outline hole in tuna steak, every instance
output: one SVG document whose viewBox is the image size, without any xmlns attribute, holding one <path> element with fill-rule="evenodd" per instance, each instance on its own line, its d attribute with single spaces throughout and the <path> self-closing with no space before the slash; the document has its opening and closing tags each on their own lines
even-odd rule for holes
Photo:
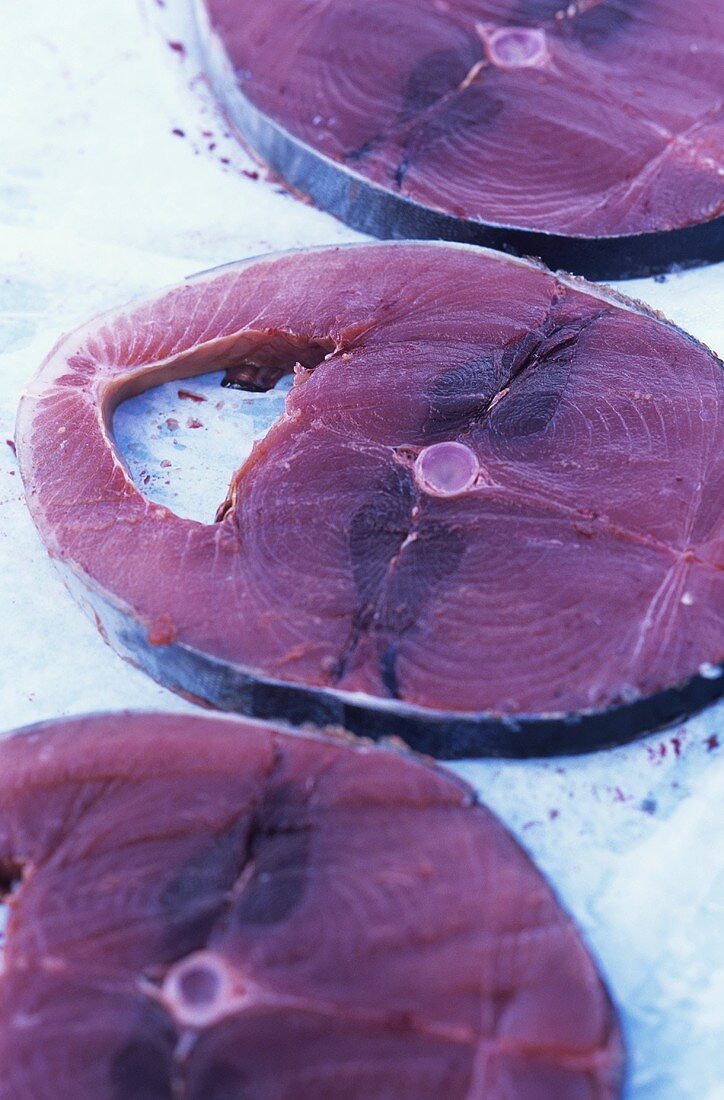
<svg viewBox="0 0 724 1100">
<path fill-rule="evenodd" d="M 246 461 L 255 442 L 263 438 L 284 412 L 285 403 L 296 369 L 314 370 L 336 349 L 331 339 L 298 337 L 283 333 L 267 333 L 262 342 L 238 335 L 224 350 L 215 349 L 213 365 L 224 366 L 224 370 L 204 372 L 205 352 L 201 345 L 187 361 L 188 378 L 172 362 L 159 370 L 158 385 L 145 389 L 138 378 L 117 394 L 108 421 L 118 448 L 138 489 L 151 501 L 164 505 L 181 517 L 212 524 L 221 502 L 225 501 L 232 474 Z"/>
<path fill-rule="evenodd" d="M 266 393 L 276 388 L 282 379 L 293 374 L 298 364 L 309 370 L 319 366 L 333 349 L 333 344 L 329 341 L 311 342 L 304 347 L 297 349 L 297 354 L 292 360 L 286 361 L 283 357 L 265 365 L 260 365 L 251 361 L 242 361 L 227 368 L 221 383 L 223 387 L 256 393 Z"/>
<path fill-rule="evenodd" d="M 4 902 L 17 888 L 21 884 L 23 873 L 23 865 L 18 861 L 10 859 L 0 859 L 0 902 Z"/>
<path fill-rule="evenodd" d="M 10 912 L 8 900 L 21 884 L 23 871 L 22 863 L 12 860 L 0 860 L 0 956 L 5 945 L 7 928 Z"/>
<path fill-rule="evenodd" d="M 264 437 L 283 413 L 286 397 L 292 385 L 292 375 L 279 376 L 269 389 L 253 391 L 236 382 L 227 382 L 231 370 L 162 384 L 124 402 L 115 412 L 113 426 L 115 440 L 136 485 L 146 497 L 169 508 L 182 517 L 209 523 L 213 522 L 216 509 L 227 493 L 231 475 L 249 456 L 254 442 Z M 274 368 L 262 368 L 268 380 Z"/>
</svg>

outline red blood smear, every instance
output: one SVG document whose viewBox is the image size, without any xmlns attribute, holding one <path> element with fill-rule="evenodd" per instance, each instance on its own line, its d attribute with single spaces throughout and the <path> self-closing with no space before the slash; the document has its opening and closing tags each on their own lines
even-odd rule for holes
<svg viewBox="0 0 724 1100">
<path fill-rule="evenodd" d="M 178 390 L 178 397 L 181 399 L 187 399 L 199 403 L 208 400 L 205 396 L 189 390 L 182 388 Z"/>
<path fill-rule="evenodd" d="M 176 641 L 178 635 L 176 627 L 171 617 L 167 615 L 163 615 L 153 623 L 148 632 L 148 640 L 151 645 L 156 646 L 163 646 L 170 645 Z"/>
</svg>

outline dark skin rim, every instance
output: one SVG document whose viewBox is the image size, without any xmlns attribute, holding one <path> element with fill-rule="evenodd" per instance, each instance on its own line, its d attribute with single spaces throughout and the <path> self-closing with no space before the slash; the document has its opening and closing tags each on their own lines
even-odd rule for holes
<svg viewBox="0 0 724 1100">
<path fill-rule="evenodd" d="M 162 646 L 150 645 L 144 624 L 123 612 L 104 596 L 94 595 L 91 616 L 96 613 L 105 633 L 123 657 L 172 690 L 202 705 L 263 720 L 277 720 L 294 727 L 310 724 L 322 730 L 343 728 L 354 734 L 376 740 L 397 735 L 415 751 L 443 760 L 491 757 L 513 759 L 577 755 L 622 745 L 685 719 L 711 705 L 724 695 L 724 667 L 712 678 L 697 674 L 686 681 L 639 698 L 604 709 L 576 713 L 506 716 L 484 713 L 447 713 L 401 703 L 382 704 L 375 698 L 273 680 L 201 653 L 179 643 Z M 66 568 L 63 574 L 72 592 L 79 580 Z"/>
</svg>

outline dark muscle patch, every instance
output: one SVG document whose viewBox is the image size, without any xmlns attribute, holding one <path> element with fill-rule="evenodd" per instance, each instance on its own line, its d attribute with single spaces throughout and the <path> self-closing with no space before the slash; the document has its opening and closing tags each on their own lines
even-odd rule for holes
<svg viewBox="0 0 724 1100">
<path fill-rule="evenodd" d="M 418 160 L 437 146 L 448 142 L 452 136 L 461 132 L 470 134 L 493 123 L 504 108 L 503 100 L 488 91 L 483 81 L 476 81 L 447 98 L 443 98 L 436 107 L 414 124 L 402 141 L 404 153 L 395 170 L 395 185 L 401 187 L 409 170 Z"/>
<path fill-rule="evenodd" d="M 396 664 L 399 639 L 409 631 L 439 582 L 456 570 L 463 552 L 462 538 L 457 532 L 438 523 L 427 523 L 420 508 L 420 518 L 416 519 L 413 511 L 416 495 L 407 472 L 395 469 L 382 487 L 375 491 L 353 519 L 350 530 L 350 557 L 361 604 L 354 616 L 350 638 L 335 673 L 337 681 L 342 678 L 353 662 L 355 652 L 364 636 L 374 637 L 383 684 L 391 698 L 398 695 Z"/>
<path fill-rule="evenodd" d="M 422 58 L 416 65 L 409 76 L 405 92 L 403 113 L 406 118 L 412 116 L 428 109 L 460 85 L 472 66 L 480 55 L 479 47 L 471 43 L 470 48 L 463 53 L 452 49 L 435 51 Z"/>
<path fill-rule="evenodd" d="M 176 1100 L 173 1085 L 173 1029 L 168 1027 L 165 1035 L 152 1038 L 142 1031 L 121 1048 L 111 1063 L 109 1069 L 112 1100 Z"/>
<path fill-rule="evenodd" d="M 627 30 L 632 24 L 635 12 L 640 5 L 639 0 L 602 0 L 588 7 L 581 6 L 576 14 L 562 23 L 562 30 L 565 35 L 578 41 L 584 48 L 595 49 L 607 44 L 610 39 Z"/>
<path fill-rule="evenodd" d="M 229 904 L 229 892 L 242 872 L 248 858 L 248 846 L 252 825 L 250 813 L 245 813 L 218 835 L 185 866 L 181 868 L 160 899 L 168 921 L 167 939 L 169 959 L 181 957 L 206 945 L 212 928 Z"/>
</svg>

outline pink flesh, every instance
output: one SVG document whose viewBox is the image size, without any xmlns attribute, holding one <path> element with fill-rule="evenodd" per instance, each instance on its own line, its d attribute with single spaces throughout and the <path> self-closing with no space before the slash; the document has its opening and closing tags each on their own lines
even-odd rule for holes
<svg viewBox="0 0 724 1100">
<path fill-rule="evenodd" d="M 243 94 L 268 117 L 321 154 L 393 193 L 461 218 L 556 233 L 595 237 L 667 230 L 705 221 L 724 212 L 724 24 L 720 0 L 578 0 L 336 0 L 332 3 L 303 0 L 204 0 L 212 27 L 225 48 Z"/>
<path fill-rule="evenodd" d="M 106 603 L 143 628 L 154 647 L 177 642 L 247 672 L 321 688 L 360 691 L 445 710 L 540 714 L 604 707 L 676 684 L 724 658 L 723 605 L 724 374 L 720 363 L 687 336 L 607 293 L 495 254 L 455 246 L 396 244 L 318 250 L 231 267 L 94 322 L 61 341 L 45 363 L 21 406 L 17 444 L 31 511 L 49 549 L 83 587 L 102 622 Z M 291 365 L 300 359 L 311 367 L 298 373 L 283 416 L 235 476 L 222 521 L 211 526 L 183 519 L 142 497 L 114 448 L 108 425 L 118 400 L 155 384 L 245 361 Z M 419 490 L 413 469 L 420 451 L 444 443 L 461 444 L 474 455 L 482 473 L 472 490 L 447 498 Z M 192 676 L 185 689 L 204 694 Z"/>
<path fill-rule="evenodd" d="M 285 734 L 268 727 L 195 716 L 124 714 L 63 721 L 5 741 L 0 746 L 0 863 L 23 879 L 12 895 L 0 988 L 0 1100 L 173 1100 L 340 1100 L 376 1100 L 541 1100 L 608 1100 L 618 1095 L 623 1055 L 618 1023 L 599 976 L 573 925 L 530 860 L 465 785 L 399 751 Z M 199 983 L 189 1005 L 176 980 L 195 966 L 220 975 L 218 987 Z"/>
</svg>

